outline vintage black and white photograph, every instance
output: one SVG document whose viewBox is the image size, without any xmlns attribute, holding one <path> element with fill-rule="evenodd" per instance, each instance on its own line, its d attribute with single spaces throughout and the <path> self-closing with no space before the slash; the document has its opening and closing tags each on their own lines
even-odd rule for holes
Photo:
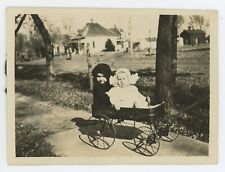
<svg viewBox="0 0 225 172">
<path fill-rule="evenodd" d="M 11 102 L 8 106 L 9 118 L 8 122 L 9 132 L 8 147 L 9 162 L 16 164 L 39 164 L 43 162 L 48 164 L 94 164 L 116 164 L 189 163 L 217 163 L 217 109 L 216 105 L 217 97 L 217 12 L 208 10 L 164 10 L 142 9 L 55 8 L 8 8 L 7 13 L 7 31 L 9 36 L 7 42 L 7 63 L 9 80 L 7 90 L 8 98 Z"/>
</svg>

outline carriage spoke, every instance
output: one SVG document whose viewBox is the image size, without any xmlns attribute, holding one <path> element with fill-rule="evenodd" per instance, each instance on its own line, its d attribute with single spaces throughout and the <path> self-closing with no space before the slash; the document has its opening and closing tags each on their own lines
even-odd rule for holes
<svg viewBox="0 0 225 172">
<path fill-rule="evenodd" d="M 147 156 L 152 156 L 156 154 L 158 152 L 159 148 L 159 143 L 158 138 L 155 134 L 151 127 L 143 126 L 138 129 L 142 131 L 141 132 L 134 140 L 135 145 L 136 144 L 137 149 L 140 154 Z"/>
<path fill-rule="evenodd" d="M 155 154 L 155 150 L 153 148 L 155 147 L 151 145 L 151 147 L 153 154 Z"/>
<path fill-rule="evenodd" d="M 110 148 L 113 143 L 114 143 L 115 139 L 115 130 L 114 126 L 110 123 L 109 124 L 109 120 L 102 118 L 98 119 L 94 124 L 95 125 L 89 125 L 87 130 L 87 134 L 90 142 L 94 147 L 101 149 L 106 149 Z"/>
</svg>

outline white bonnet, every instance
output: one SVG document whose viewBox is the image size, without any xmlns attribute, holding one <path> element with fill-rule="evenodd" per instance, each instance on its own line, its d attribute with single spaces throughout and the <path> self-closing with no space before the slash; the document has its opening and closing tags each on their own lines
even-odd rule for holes
<svg viewBox="0 0 225 172">
<path fill-rule="evenodd" d="M 117 78 L 118 74 L 122 72 L 126 74 L 128 78 L 128 81 L 130 85 L 135 84 L 139 78 L 138 74 L 136 73 L 131 75 L 130 71 L 126 68 L 119 68 L 116 72 L 114 76 L 111 76 L 109 80 L 111 85 L 116 86 L 118 86 L 117 83 L 118 85 L 118 81 Z"/>
</svg>

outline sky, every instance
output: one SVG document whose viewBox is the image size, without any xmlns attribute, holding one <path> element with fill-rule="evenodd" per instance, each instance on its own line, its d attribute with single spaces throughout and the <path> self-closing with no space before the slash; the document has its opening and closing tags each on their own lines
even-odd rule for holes
<svg viewBox="0 0 225 172">
<path fill-rule="evenodd" d="M 64 28 L 67 26 L 71 26 L 70 34 L 75 35 L 78 29 L 82 29 L 86 24 L 86 23 L 90 23 L 92 18 L 94 23 L 98 23 L 106 28 L 113 28 L 115 24 L 118 29 L 123 29 L 125 33 L 129 33 L 129 20 L 130 24 L 132 37 L 135 40 L 148 37 L 157 37 L 158 24 L 159 18 L 159 14 L 154 11 L 144 9 L 140 10 L 128 9 L 89 9 L 85 8 L 85 9 L 53 9 L 43 10 L 38 13 L 41 18 L 45 20 L 46 27 L 51 25 L 55 28 L 59 28 L 62 34 L 68 34 L 69 30 Z M 188 23 L 190 22 L 190 18 L 187 14 L 186 16 L 184 16 L 185 21 L 179 29 L 178 34 L 184 29 L 187 29 Z M 209 33 L 208 28 L 204 28 L 205 31 Z M 207 16 L 204 16 L 206 20 L 207 20 Z"/>
<path fill-rule="evenodd" d="M 43 14 L 43 18 L 44 16 L 49 22 L 53 22 L 55 25 L 63 30 L 63 25 L 70 23 L 75 33 L 77 29 L 81 29 L 87 24 L 85 23 L 91 22 L 92 18 L 94 23 L 98 23 L 104 27 L 107 28 L 113 28 L 115 24 L 117 28 L 122 29 L 127 33 L 128 33 L 129 27 L 129 19 L 131 23 L 130 25 L 132 29 L 131 30 L 132 36 L 134 39 L 137 38 L 146 37 L 150 35 L 150 31 L 151 29 L 151 34 L 156 37 L 157 35 L 158 23 L 158 15 L 149 13 L 147 10 L 135 12 L 134 10 L 127 11 L 123 10 L 106 10 L 102 9 L 96 10 L 85 9 L 81 10 L 77 10 L 73 12 L 60 13 L 50 14 Z"/>
</svg>

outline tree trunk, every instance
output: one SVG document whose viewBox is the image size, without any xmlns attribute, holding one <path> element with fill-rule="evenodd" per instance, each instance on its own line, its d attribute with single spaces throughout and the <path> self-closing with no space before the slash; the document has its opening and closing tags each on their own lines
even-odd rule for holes
<svg viewBox="0 0 225 172">
<path fill-rule="evenodd" d="M 88 71 L 88 75 L 90 87 L 90 90 L 93 90 L 93 81 L 92 70 L 93 66 L 92 68 L 92 63 L 90 55 L 86 57 L 88 58 L 87 59 Z"/>
<path fill-rule="evenodd" d="M 86 49 L 87 62 L 88 68 L 88 74 L 89 84 L 90 90 L 93 90 L 93 81 L 92 70 L 93 66 L 92 68 L 92 62 L 91 57 L 90 46 L 88 42 Z"/>
<path fill-rule="evenodd" d="M 174 93 L 176 80 L 177 58 L 177 28 L 176 24 L 177 16 L 175 15 L 160 15 L 159 22 L 158 33 L 156 59 L 156 98 L 158 102 L 164 101 L 165 103 L 166 111 L 169 113 L 173 111 Z"/>
<path fill-rule="evenodd" d="M 44 24 L 41 19 L 37 14 L 31 14 L 32 18 L 42 37 L 44 42 L 44 50 L 46 58 L 46 65 L 48 69 L 49 74 L 48 75 L 48 79 L 52 80 L 55 75 L 53 69 L 53 58 L 54 54 L 53 51 L 53 47 L 51 43 L 51 39 L 47 29 L 45 28 Z"/>
</svg>

